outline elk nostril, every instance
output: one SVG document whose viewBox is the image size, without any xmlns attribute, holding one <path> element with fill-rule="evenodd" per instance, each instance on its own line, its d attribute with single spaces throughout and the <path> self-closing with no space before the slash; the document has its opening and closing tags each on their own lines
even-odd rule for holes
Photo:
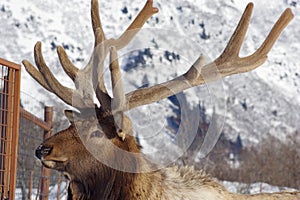
<svg viewBox="0 0 300 200">
<path fill-rule="evenodd" d="M 52 149 L 52 147 L 48 147 L 41 145 L 39 146 L 38 146 L 35 152 L 36 157 L 40 159 L 43 157 L 41 156 L 45 156 L 50 154 Z"/>
</svg>

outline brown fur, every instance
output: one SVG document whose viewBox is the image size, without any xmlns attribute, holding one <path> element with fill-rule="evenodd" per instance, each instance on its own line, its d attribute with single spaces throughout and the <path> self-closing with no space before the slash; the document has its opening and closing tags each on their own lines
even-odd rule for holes
<svg viewBox="0 0 300 200">
<path fill-rule="evenodd" d="M 67 129 L 56 134 L 42 143 L 42 146 L 52 147 L 52 151 L 41 159 L 43 164 L 47 167 L 63 172 L 70 181 L 68 191 L 68 200 L 146 200 L 144 199 L 153 200 L 190 200 L 222 200 L 243 199 L 247 200 L 264 199 L 276 200 L 274 199 L 295 200 L 300 198 L 300 193 L 295 193 L 262 194 L 254 195 L 243 195 L 230 193 L 214 179 L 209 176 L 202 171 L 197 171 L 190 167 L 171 167 L 150 172 L 144 173 L 131 173 L 119 171 L 111 168 L 103 164 L 95 158 L 90 153 L 83 144 L 85 138 L 88 138 L 89 132 L 81 132 L 93 126 L 95 119 L 85 120 L 76 120 L 72 119 L 71 126 Z M 110 119 L 105 119 L 100 122 L 102 130 L 107 131 L 113 131 L 109 133 L 104 132 L 106 136 L 100 140 L 109 140 L 115 145 L 127 151 L 141 153 L 140 147 L 137 144 L 134 137 L 128 134 L 123 142 L 116 134 L 112 134 L 115 129 Z M 119 162 L 121 158 L 126 163 L 133 166 L 138 170 L 140 165 L 146 165 L 151 166 L 151 164 L 142 159 L 136 159 L 117 156 L 115 151 L 104 145 L 100 146 L 105 156 L 115 162 Z M 79 138 L 78 131 L 83 135 Z"/>
<path fill-rule="evenodd" d="M 191 168 L 180 168 L 172 167 L 153 171 L 153 164 L 142 157 L 131 155 L 142 155 L 140 146 L 136 142 L 134 138 L 130 119 L 124 116 L 124 112 L 139 106 L 158 101 L 190 87 L 203 84 L 229 75 L 251 71 L 264 63 L 267 55 L 280 33 L 292 19 L 293 15 L 290 9 L 286 10 L 262 46 L 251 56 L 240 58 L 238 55 L 251 14 L 253 7 L 253 3 L 249 3 L 237 28 L 224 51 L 216 60 L 206 65 L 203 56 L 199 57 L 186 73 L 162 84 L 136 90 L 125 95 L 121 81 L 121 74 L 117 57 L 117 50 L 127 45 L 152 15 L 158 12 L 157 8 L 153 7 L 153 0 L 148 0 L 139 14 L 128 28 L 131 32 L 125 31 L 117 40 L 107 40 L 104 34 L 99 14 L 98 0 L 91 0 L 91 10 L 92 24 L 95 37 L 95 48 L 88 64 L 83 69 L 79 69 L 72 65 L 62 47 L 57 48 L 62 66 L 67 75 L 73 80 L 76 90 L 62 86 L 55 78 L 46 64 L 42 55 L 41 42 L 37 42 L 35 46 L 35 59 L 38 70 L 27 60 L 23 61 L 24 66 L 31 76 L 37 80 L 44 88 L 56 95 L 66 103 L 80 110 L 80 115 L 69 112 L 65 112 L 71 123 L 69 128 L 60 132 L 43 142 L 36 150 L 36 155 L 46 167 L 60 171 L 69 179 L 68 196 L 69 200 L 194 200 L 271 199 L 278 199 L 293 200 L 300 199 L 299 193 L 287 193 L 251 195 L 231 194 L 215 180 L 201 171 L 196 171 Z M 110 55 L 110 66 L 113 98 L 109 95 L 105 87 L 103 74 L 104 70 L 103 62 L 109 51 Z M 96 96 L 101 106 L 94 109 L 94 96 Z M 132 174 L 121 169 L 130 166 Z M 117 165 L 120 169 L 115 169 L 108 166 Z M 216 66 L 219 72 L 217 77 L 215 72 Z M 97 116 L 91 116 L 90 111 L 95 114 Z M 142 171 L 145 173 L 133 173 Z M 99 83 L 95 83 L 97 79 Z"/>
</svg>

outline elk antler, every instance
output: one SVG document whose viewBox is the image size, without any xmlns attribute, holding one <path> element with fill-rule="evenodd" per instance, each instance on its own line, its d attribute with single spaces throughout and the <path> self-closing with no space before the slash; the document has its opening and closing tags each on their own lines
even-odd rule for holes
<svg viewBox="0 0 300 200">
<path fill-rule="evenodd" d="M 149 104 L 168 97 L 191 87 L 199 85 L 216 80 L 229 75 L 247 72 L 252 70 L 263 64 L 267 60 L 267 55 L 281 33 L 293 18 L 292 9 L 286 9 L 277 22 L 259 49 L 251 55 L 240 59 L 239 54 L 249 24 L 253 9 L 253 3 L 249 3 L 245 10 L 239 23 L 223 53 L 214 61 L 206 65 L 203 56 L 199 57 L 186 73 L 167 82 L 150 87 L 140 89 L 124 94 L 116 51 L 126 46 L 133 38 L 149 18 L 154 14 L 158 12 L 158 9 L 153 7 L 153 0 L 148 0 L 144 7 L 122 35 L 117 39 L 106 39 L 102 26 L 99 14 L 99 6 L 97 0 L 92 0 L 91 16 L 95 43 L 94 51 L 87 66 L 80 70 L 70 62 L 66 53 L 62 47 L 58 47 L 57 50 L 60 62 L 66 74 L 72 79 L 75 84 L 76 89 L 72 89 L 62 86 L 51 72 L 46 64 L 42 55 L 40 42 L 37 43 L 34 50 L 35 60 L 38 70 L 29 62 L 25 60 L 23 62 L 24 66 L 31 76 L 35 79 L 45 88 L 56 95 L 68 104 L 80 109 L 88 107 L 94 107 L 93 97 L 95 93 L 100 103 L 103 110 L 107 111 L 111 114 L 117 114 L 119 120 L 124 118 L 122 112 L 139 106 Z M 105 87 L 103 73 L 104 69 L 104 61 L 108 53 L 110 53 L 112 62 L 110 66 L 113 90 L 113 100 L 109 95 Z M 121 123 L 117 123 L 117 127 L 122 131 L 122 120 Z"/>
<path fill-rule="evenodd" d="M 214 61 L 204 66 L 204 61 L 201 55 L 186 73 L 169 81 L 147 88 L 142 88 L 126 94 L 126 105 L 125 110 L 129 110 L 136 107 L 152 103 L 168 97 L 186 89 L 222 78 L 226 76 L 247 72 L 253 70 L 263 64 L 267 60 L 267 55 L 281 33 L 293 18 L 294 16 L 289 8 L 285 10 L 261 46 L 256 52 L 249 56 L 242 58 L 239 57 L 239 53 L 249 24 L 253 8 L 253 3 L 249 3 L 246 8 L 236 29 L 223 53 Z"/>
<path fill-rule="evenodd" d="M 41 42 L 37 42 L 35 46 L 34 57 L 35 55 L 35 62 L 38 68 L 37 70 L 29 61 L 25 60 L 24 59 L 23 64 L 30 75 L 46 89 L 55 94 L 67 104 L 80 109 L 94 106 L 93 99 L 94 92 L 104 110 L 110 109 L 111 103 L 111 97 L 109 96 L 105 87 L 103 75 L 103 64 L 111 46 L 115 46 L 118 50 L 126 46 L 152 15 L 158 12 L 158 9 L 153 7 L 153 0 L 148 0 L 144 7 L 123 34 L 117 39 L 112 39 L 106 40 L 103 30 L 99 14 L 98 0 L 91 0 L 91 13 L 92 23 L 95 39 L 95 49 L 87 66 L 82 69 L 79 69 L 71 63 L 64 49 L 60 45 L 57 49 L 60 62 L 66 74 L 72 79 L 75 84 L 76 89 L 71 89 L 64 86 L 56 79 L 46 64 L 42 55 L 41 46 Z"/>
</svg>

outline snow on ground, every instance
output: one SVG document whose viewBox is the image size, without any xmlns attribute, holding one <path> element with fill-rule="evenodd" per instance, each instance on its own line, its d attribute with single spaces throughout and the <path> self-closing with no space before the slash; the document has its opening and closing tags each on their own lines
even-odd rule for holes
<svg viewBox="0 0 300 200">
<path fill-rule="evenodd" d="M 274 186 L 264 183 L 256 183 L 250 184 L 234 182 L 223 181 L 222 184 L 226 187 L 228 191 L 235 193 L 253 194 L 262 193 L 272 193 L 284 191 L 296 191 L 296 190 L 291 188 Z"/>
<path fill-rule="evenodd" d="M 67 189 L 67 184 L 66 182 L 62 182 L 60 186 L 59 194 L 58 191 L 58 185 L 52 186 L 49 189 L 49 200 L 57 200 L 58 193 L 61 200 L 66 200 L 67 198 L 67 192 L 66 187 Z M 22 190 L 19 188 L 17 188 L 15 194 L 15 200 L 22 200 Z M 35 188 L 33 188 L 32 191 L 31 199 L 38 199 L 39 196 L 38 195 L 39 193 L 37 189 Z M 26 192 L 28 192 L 27 190 Z"/>
</svg>

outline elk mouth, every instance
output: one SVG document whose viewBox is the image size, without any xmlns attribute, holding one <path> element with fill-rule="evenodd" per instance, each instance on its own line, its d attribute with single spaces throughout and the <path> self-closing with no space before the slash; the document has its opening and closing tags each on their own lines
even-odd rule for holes
<svg viewBox="0 0 300 200">
<path fill-rule="evenodd" d="M 65 160 L 60 160 L 48 159 L 43 157 L 40 159 L 42 164 L 47 168 L 54 169 L 60 171 L 64 171 L 66 165 L 66 161 L 68 160 L 63 159 Z"/>
<path fill-rule="evenodd" d="M 41 162 L 45 167 L 52 169 L 55 169 L 56 168 L 56 164 L 57 162 L 56 161 L 48 160 L 44 160 L 44 157 L 43 159 L 42 157 Z"/>
</svg>

